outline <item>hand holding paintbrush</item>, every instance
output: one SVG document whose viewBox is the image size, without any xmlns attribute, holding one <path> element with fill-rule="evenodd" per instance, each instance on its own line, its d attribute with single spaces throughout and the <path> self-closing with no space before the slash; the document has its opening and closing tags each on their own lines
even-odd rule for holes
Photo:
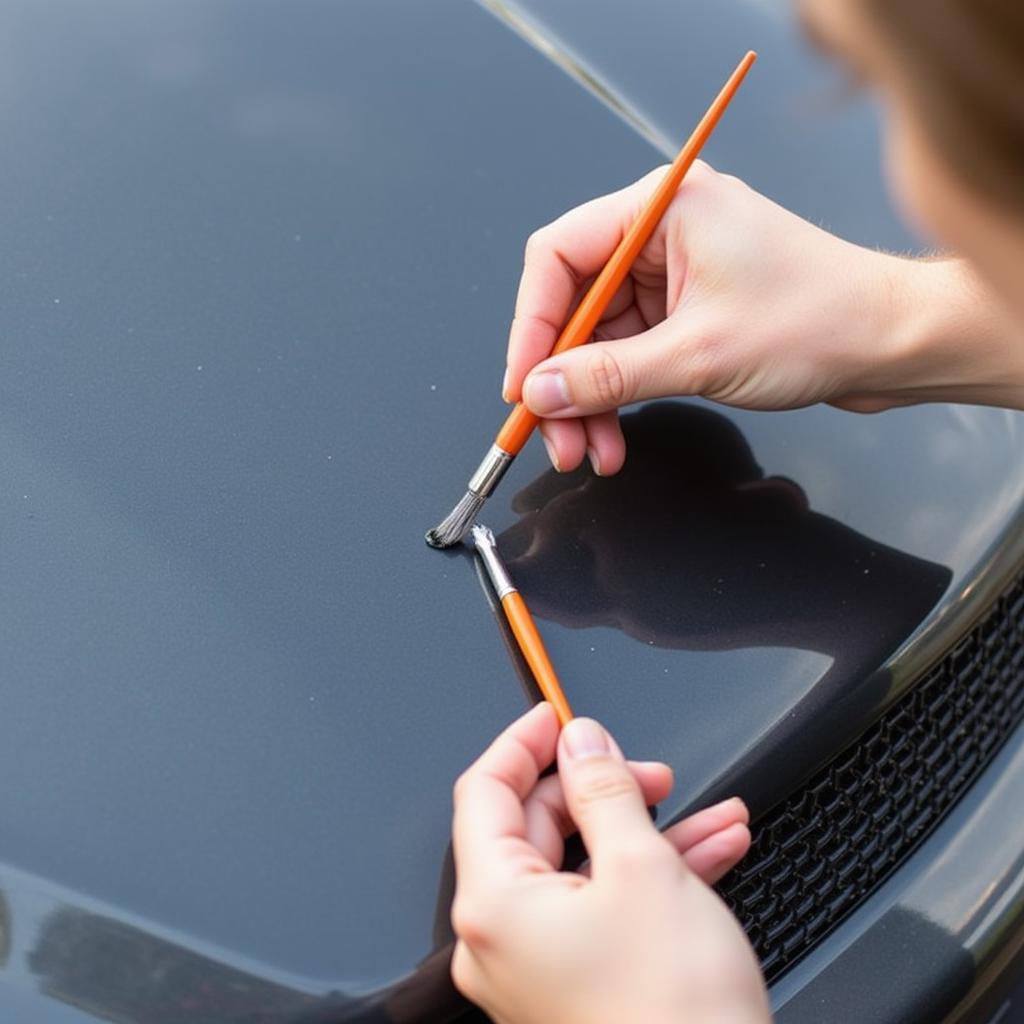
<svg viewBox="0 0 1024 1024">
<path fill-rule="evenodd" d="M 645 208 L 623 238 L 565 326 L 553 350 L 556 354 L 587 342 L 615 294 L 626 279 L 637 257 L 647 243 L 679 188 L 685 175 L 708 139 L 756 58 L 752 50 L 746 54 L 683 147 Z M 426 535 L 427 544 L 439 548 L 451 547 L 463 538 L 482 507 L 538 424 L 540 419 L 521 402 L 516 405 L 499 432 L 494 443 L 469 483 L 467 492 L 448 516 Z"/>
</svg>

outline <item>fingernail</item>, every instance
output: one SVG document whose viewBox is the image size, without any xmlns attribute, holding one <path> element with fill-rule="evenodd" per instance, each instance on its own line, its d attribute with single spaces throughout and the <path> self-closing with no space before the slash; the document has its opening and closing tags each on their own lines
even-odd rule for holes
<svg viewBox="0 0 1024 1024">
<path fill-rule="evenodd" d="M 601 476 L 601 472 L 599 456 L 595 449 L 588 447 L 587 452 L 588 457 L 595 475 Z"/>
<path fill-rule="evenodd" d="M 532 374 L 527 378 L 524 387 L 524 398 L 529 408 L 536 414 L 545 415 L 567 408 L 571 402 L 565 375 L 556 369 Z"/>
<path fill-rule="evenodd" d="M 749 810 L 744 800 L 737 795 L 723 802 L 724 805 L 732 805 L 740 814 L 744 821 L 749 821 Z"/>
<path fill-rule="evenodd" d="M 561 736 L 561 740 L 569 757 L 574 760 L 581 760 L 589 757 L 606 755 L 612 752 L 608 735 L 601 725 L 592 719 L 582 718 L 575 718 L 564 726 Z"/>
<path fill-rule="evenodd" d="M 548 454 L 550 461 L 557 472 L 561 472 L 560 463 L 557 452 L 554 447 L 547 438 L 542 435 L 543 442 Z"/>
<path fill-rule="evenodd" d="M 508 392 L 509 382 L 509 370 L 506 366 L 502 382 L 501 391 L 502 398 L 506 403 L 510 401 Z"/>
<path fill-rule="evenodd" d="M 707 807 L 707 812 L 718 812 L 725 815 L 734 816 L 738 822 L 745 824 L 749 823 L 749 811 L 742 799 L 738 797 L 730 797 Z"/>
</svg>

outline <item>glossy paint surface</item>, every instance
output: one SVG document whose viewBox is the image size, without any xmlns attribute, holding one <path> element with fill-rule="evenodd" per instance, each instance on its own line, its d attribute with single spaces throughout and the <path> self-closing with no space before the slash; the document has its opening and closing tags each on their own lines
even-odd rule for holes
<svg viewBox="0 0 1024 1024">
<path fill-rule="evenodd" d="M 568 206 L 632 180 L 663 158 L 638 133 L 490 13 L 464 1 L 25 3 L 0 4 L 0 115 L 5 151 L 0 187 L 3 371 L 0 375 L 0 620 L 5 740 L 0 746 L 0 886 L 6 895 L 0 1006 L 44 1022 L 105 1015 L 117 1020 L 414 1020 L 447 1004 L 442 952 L 449 939 L 449 790 L 454 777 L 527 702 L 521 675 L 467 552 L 433 553 L 421 536 L 458 498 L 504 413 L 497 393 L 524 237 Z M 630 467 L 618 481 L 550 474 L 538 443 L 526 450 L 485 511 L 577 710 L 604 719 L 632 755 L 668 759 L 681 785 L 660 812 L 665 821 L 727 778 L 756 802 L 839 735 L 814 723 L 841 698 L 850 730 L 886 697 L 885 660 L 938 605 L 950 606 L 1009 526 L 1022 500 L 1020 418 L 992 410 L 933 407 L 865 419 L 829 410 L 762 416 L 669 402 L 629 413 Z M 755 6 L 711 4 L 700 24 L 721 40 L 673 39 L 688 59 L 608 84 L 638 97 L 678 95 L 678 121 L 656 111 L 660 132 L 683 134 L 747 46 L 762 46 L 762 60 L 708 148 L 708 158 L 762 185 L 772 163 L 757 132 L 815 73 L 791 35 Z M 825 151 L 807 152 L 794 181 L 806 211 L 857 220 L 863 240 L 895 245 L 902 235 L 874 197 L 872 223 L 845 206 L 876 173 L 870 146 L 838 172 Z M 668 35 L 651 52 L 668 62 Z M 392 990 L 425 960 L 421 976 Z"/>
</svg>

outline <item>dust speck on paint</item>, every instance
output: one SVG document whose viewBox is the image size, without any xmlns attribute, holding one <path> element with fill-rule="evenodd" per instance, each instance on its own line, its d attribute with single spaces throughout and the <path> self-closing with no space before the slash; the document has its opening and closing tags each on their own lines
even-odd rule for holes
<svg viewBox="0 0 1024 1024">
<path fill-rule="evenodd" d="M 203 366 L 201 365 L 197 365 L 196 369 L 198 373 L 199 372 L 203 370 Z"/>
<path fill-rule="evenodd" d="M 431 384 L 429 389 L 433 392 L 436 392 L 437 388 L 437 384 Z"/>
</svg>

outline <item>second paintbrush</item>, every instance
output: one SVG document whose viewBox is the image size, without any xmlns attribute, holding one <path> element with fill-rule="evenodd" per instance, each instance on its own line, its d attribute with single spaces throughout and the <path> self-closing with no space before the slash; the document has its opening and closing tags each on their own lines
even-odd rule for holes
<svg viewBox="0 0 1024 1024">
<path fill-rule="evenodd" d="M 471 527 L 475 545 L 521 651 L 545 700 L 553 706 L 561 725 L 565 725 L 574 716 L 532 617 L 522 597 L 513 584 L 497 550 L 495 537 L 490 529 L 480 523 Z"/>
</svg>

